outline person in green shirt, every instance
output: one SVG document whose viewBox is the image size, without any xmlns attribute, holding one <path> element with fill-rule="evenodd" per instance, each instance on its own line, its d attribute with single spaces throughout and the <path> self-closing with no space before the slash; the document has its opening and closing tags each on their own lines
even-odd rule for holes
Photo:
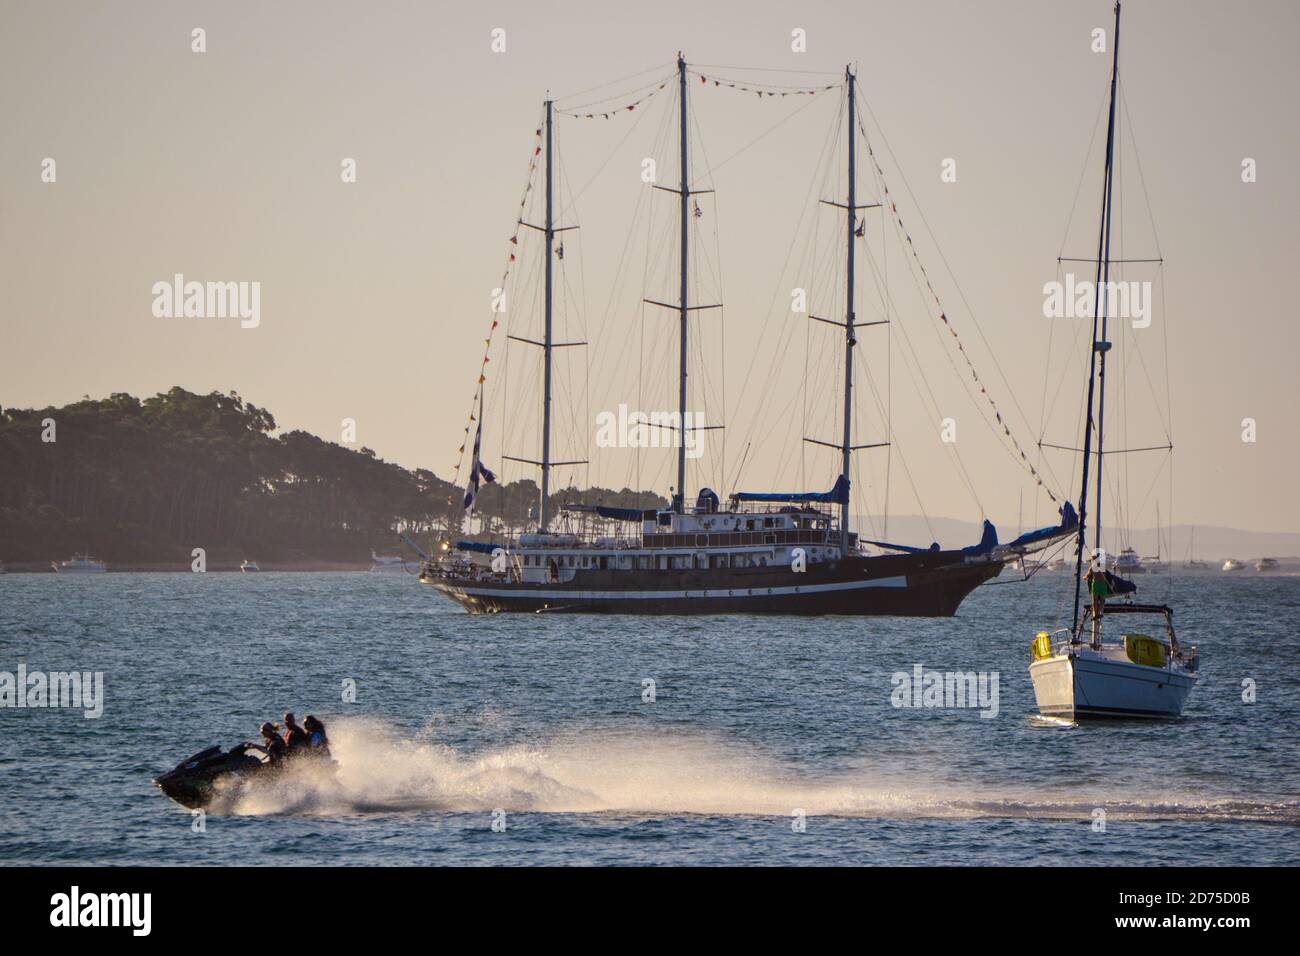
<svg viewBox="0 0 1300 956">
<path fill-rule="evenodd" d="M 1092 624 L 1094 644 L 1098 642 L 1100 637 L 1100 620 L 1103 615 L 1106 597 L 1110 595 L 1111 590 L 1104 567 L 1101 552 L 1095 552 L 1085 578 L 1091 598 Z"/>
</svg>

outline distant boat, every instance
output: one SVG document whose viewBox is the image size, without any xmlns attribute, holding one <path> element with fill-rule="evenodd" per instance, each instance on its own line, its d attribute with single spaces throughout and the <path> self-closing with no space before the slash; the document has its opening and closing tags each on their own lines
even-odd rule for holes
<svg viewBox="0 0 1300 956">
<path fill-rule="evenodd" d="M 1141 558 L 1142 566 L 1147 573 L 1154 574 L 1163 573 L 1168 570 L 1168 566 L 1162 558 L 1163 548 L 1163 535 L 1161 523 L 1159 502 L 1156 502 L 1156 525 L 1157 547 L 1155 556 Z"/>
<path fill-rule="evenodd" d="M 1221 570 L 1225 572 L 1231 572 L 1243 570 L 1245 568 L 1245 564 L 1235 559 L 1229 558 L 1223 563 Z"/>
<path fill-rule="evenodd" d="M 260 568 L 256 562 L 252 560 L 244 560 L 240 566 L 240 571 L 245 573 L 250 572 L 260 572 Z"/>
<path fill-rule="evenodd" d="M 369 571 L 373 573 L 378 572 L 406 572 L 406 560 L 400 555 L 378 555 L 371 551 L 372 564 Z"/>
<path fill-rule="evenodd" d="M 78 554 L 63 562 L 52 562 L 51 566 L 55 572 L 68 574 L 101 573 L 106 572 L 106 566 L 103 562 L 93 558 L 86 554 Z"/>
<path fill-rule="evenodd" d="M 1268 572 L 1278 570 L 1280 565 L 1277 559 L 1273 558 L 1261 558 L 1255 565 L 1255 569 L 1259 572 Z"/>
<path fill-rule="evenodd" d="M 1146 573 L 1147 569 L 1143 564 L 1143 560 L 1133 548 L 1125 548 L 1118 557 L 1115 567 L 1116 572 L 1122 576 Z"/>
<path fill-rule="evenodd" d="M 1183 570 L 1190 572 L 1207 572 L 1211 570 L 1210 563 L 1194 558 L 1195 531 L 1194 526 L 1191 530 L 1188 560 L 1183 563 Z"/>
</svg>

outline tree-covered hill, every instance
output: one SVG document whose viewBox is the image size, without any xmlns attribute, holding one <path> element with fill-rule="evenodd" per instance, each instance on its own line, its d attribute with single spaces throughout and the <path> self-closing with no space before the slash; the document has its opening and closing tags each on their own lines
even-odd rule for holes
<svg viewBox="0 0 1300 956">
<path fill-rule="evenodd" d="M 243 401 L 235 392 L 200 395 L 178 387 L 143 400 L 122 392 L 57 408 L 0 410 L 0 562 L 45 562 L 85 550 L 110 563 L 189 564 L 192 548 L 204 547 L 210 563 L 252 557 L 264 562 L 326 561 L 366 562 L 371 550 L 393 551 L 399 531 L 423 542 L 459 534 L 461 493 L 426 469 L 410 470 L 377 458 L 370 449 L 354 450 L 298 430 L 278 434 L 272 413 Z M 536 510 L 537 483 L 527 480 L 483 488 L 478 505 L 483 525 L 497 531 L 523 530 Z M 652 507 L 662 501 L 636 492 L 562 491 L 553 500 L 579 500 Z"/>
</svg>

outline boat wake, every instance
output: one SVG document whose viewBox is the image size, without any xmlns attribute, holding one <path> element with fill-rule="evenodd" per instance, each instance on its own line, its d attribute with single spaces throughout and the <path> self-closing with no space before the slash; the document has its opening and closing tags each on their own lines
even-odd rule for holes
<svg viewBox="0 0 1300 956">
<path fill-rule="evenodd" d="M 331 722 L 331 746 L 339 767 L 335 775 L 297 767 L 271 780 L 255 780 L 218 794 L 210 810 L 238 815 L 297 814 L 341 816 L 420 811 L 487 814 L 498 808 L 511 812 L 640 815 L 789 816 L 798 809 L 810 816 L 906 819 L 1091 819 L 1095 809 L 1102 806 L 1110 819 L 1240 821 L 1300 824 L 1300 801 L 1247 802 L 1162 793 L 1148 796 L 1040 792 L 1032 795 L 963 785 L 946 787 L 863 769 L 819 776 L 796 772 L 767 757 L 713 736 L 681 733 L 604 733 L 591 731 L 537 745 L 515 745 L 479 754 L 465 754 L 431 740 L 399 737 L 375 720 L 351 718 Z"/>
</svg>

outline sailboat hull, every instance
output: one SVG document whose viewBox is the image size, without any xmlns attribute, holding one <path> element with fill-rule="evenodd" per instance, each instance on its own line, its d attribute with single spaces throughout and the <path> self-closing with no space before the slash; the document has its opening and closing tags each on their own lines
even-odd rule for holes
<svg viewBox="0 0 1300 956">
<path fill-rule="evenodd" d="M 1121 661 L 1065 654 L 1032 663 L 1029 669 L 1040 713 L 1046 716 L 1069 718 L 1175 718 L 1180 716 L 1196 679 L 1195 675 L 1167 668 L 1157 668 Z"/>
<path fill-rule="evenodd" d="M 513 612 L 550 612 L 673 615 L 723 614 L 866 615 L 952 617 L 970 591 L 1001 572 L 1002 562 L 992 560 L 954 561 L 953 552 L 929 552 L 919 555 L 867 557 L 812 566 L 798 574 L 788 569 L 759 568 L 686 571 L 587 571 L 578 573 L 571 582 L 541 584 L 431 577 L 424 580 L 472 613 Z"/>
</svg>

